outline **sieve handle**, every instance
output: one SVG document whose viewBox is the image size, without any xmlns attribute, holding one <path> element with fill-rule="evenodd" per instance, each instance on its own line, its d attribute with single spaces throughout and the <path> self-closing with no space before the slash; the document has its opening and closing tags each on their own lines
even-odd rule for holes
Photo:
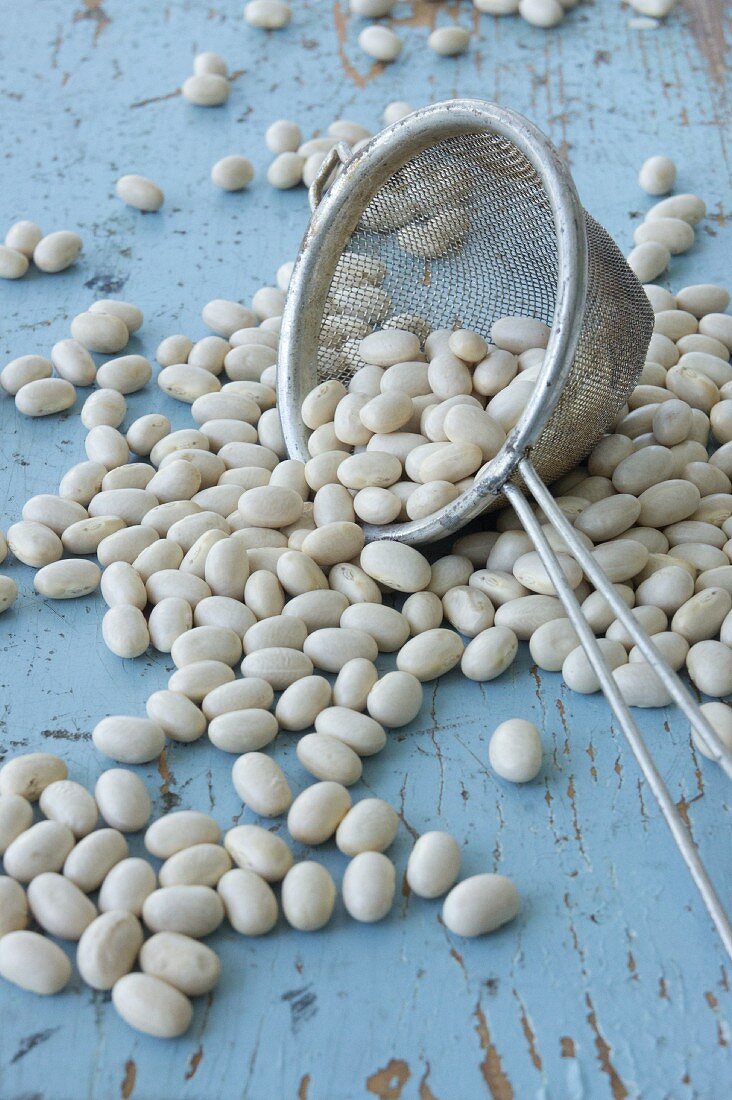
<svg viewBox="0 0 732 1100">
<path fill-rule="evenodd" d="M 712 881 L 702 861 L 689 831 L 685 825 L 639 729 L 606 664 L 593 633 L 567 580 L 556 556 L 522 491 L 515 485 L 507 484 L 504 489 L 505 494 L 532 540 L 603 689 L 672 835 L 728 954 L 732 959 L 732 926 Z M 548 518 L 574 551 L 574 537 L 570 541 L 564 528 L 572 531 L 528 459 L 524 458 L 519 465 L 524 481 Z M 598 569 L 592 561 L 593 573 Z M 638 623 L 631 617 L 632 622 L 636 628 Z M 607 578 L 599 571 L 608 586 Z"/>
<path fill-rule="evenodd" d="M 685 714 L 712 758 L 724 771 L 732 779 L 732 752 L 721 740 L 677 675 L 657 649 L 625 603 L 621 599 L 603 571 L 586 548 L 578 539 L 575 531 L 562 512 L 528 459 L 524 458 L 518 466 L 526 485 L 550 522 L 560 535 L 592 584 L 605 598 L 645 658 L 649 662 L 674 701 Z"/>
<path fill-rule="evenodd" d="M 321 201 L 328 181 L 334 170 L 341 165 L 345 164 L 351 159 L 352 153 L 350 146 L 344 141 L 339 141 L 326 155 L 313 182 L 309 188 L 308 194 L 311 211 L 315 212 Z"/>
</svg>

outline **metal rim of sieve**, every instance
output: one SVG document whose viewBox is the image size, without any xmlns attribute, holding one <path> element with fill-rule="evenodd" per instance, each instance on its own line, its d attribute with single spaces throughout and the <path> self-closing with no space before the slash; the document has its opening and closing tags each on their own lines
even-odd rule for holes
<svg viewBox="0 0 732 1100">
<path fill-rule="evenodd" d="M 463 99 L 438 103 L 416 111 L 380 132 L 369 144 L 348 160 L 332 186 L 321 200 L 323 184 L 344 153 L 342 146 L 329 157 L 311 190 L 313 214 L 293 269 L 283 314 L 277 373 L 278 404 L 288 456 L 308 462 L 307 433 L 300 415 L 302 400 L 317 383 L 317 349 L 326 300 L 336 266 L 368 202 L 397 170 L 422 150 L 448 138 L 491 132 L 513 143 L 538 174 L 551 206 L 557 243 L 557 289 L 550 338 L 535 389 L 515 427 L 476 483 L 444 508 L 423 519 L 381 526 L 362 524 L 366 540 L 389 539 L 411 543 L 432 542 L 456 530 L 484 511 L 516 471 L 522 458 L 536 442 L 555 409 L 571 369 L 581 330 L 587 286 L 587 239 L 584 213 L 570 172 L 547 137 L 525 117 L 509 109 L 483 101 Z"/>
</svg>

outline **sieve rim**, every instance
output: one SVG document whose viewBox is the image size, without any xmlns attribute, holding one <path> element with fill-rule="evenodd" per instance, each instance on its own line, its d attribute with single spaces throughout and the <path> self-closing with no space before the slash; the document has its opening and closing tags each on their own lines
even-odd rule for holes
<svg viewBox="0 0 732 1100">
<path fill-rule="evenodd" d="M 460 528 L 483 511 L 499 495 L 552 416 L 572 367 L 581 330 L 587 287 L 588 250 L 584 211 L 568 168 L 548 138 L 525 116 L 499 105 L 476 99 L 457 99 L 423 107 L 381 131 L 349 161 L 314 211 L 293 268 L 283 313 L 277 373 L 277 388 L 284 440 L 289 456 L 307 462 L 310 458 L 300 414 L 302 387 L 297 385 L 296 373 L 302 361 L 314 363 L 327 294 L 337 263 L 366 205 L 389 176 L 418 152 L 448 138 L 489 131 L 513 143 L 538 174 L 552 210 L 557 246 L 556 298 L 550 336 L 533 394 L 503 445 L 471 488 L 440 510 L 420 520 L 381 526 L 362 524 L 366 541 L 389 539 L 411 543 L 432 542 Z M 333 235 L 341 237 L 341 247 L 332 248 Z"/>
</svg>

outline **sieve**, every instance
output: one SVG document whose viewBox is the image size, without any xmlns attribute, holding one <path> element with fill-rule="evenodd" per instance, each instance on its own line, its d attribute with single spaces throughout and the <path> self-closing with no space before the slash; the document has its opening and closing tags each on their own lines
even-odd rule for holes
<svg viewBox="0 0 732 1100">
<path fill-rule="evenodd" d="M 653 312 L 644 292 L 610 235 L 582 208 L 569 170 L 546 137 L 527 118 L 500 106 L 475 100 L 455 100 L 424 107 L 385 129 L 356 154 L 340 142 L 327 157 L 310 191 L 312 217 L 295 263 L 284 309 L 277 373 L 278 403 L 288 455 L 307 462 L 309 433 L 299 415 L 304 398 L 317 383 L 333 377 L 347 383 L 361 364 L 355 351 L 359 337 L 384 325 L 411 329 L 423 338 L 432 328 L 470 328 L 488 337 L 494 319 L 519 314 L 543 320 L 552 330 L 538 379 L 522 414 L 502 448 L 458 498 L 426 519 L 382 526 L 364 525 L 365 540 L 391 539 L 413 544 L 435 542 L 499 503 L 510 502 L 536 548 L 730 956 L 732 952 L 732 927 L 686 826 L 605 661 L 535 511 L 537 507 L 606 601 L 691 723 L 711 757 L 732 777 L 732 757 L 683 684 L 652 643 L 574 531 L 546 486 L 581 462 L 617 418 L 640 375 L 653 327 Z M 378 286 L 368 274 L 379 271 Z"/>
</svg>

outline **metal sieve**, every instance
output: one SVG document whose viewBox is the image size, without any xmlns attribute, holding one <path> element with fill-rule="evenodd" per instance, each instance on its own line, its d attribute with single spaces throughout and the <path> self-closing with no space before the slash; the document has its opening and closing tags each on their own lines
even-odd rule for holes
<svg viewBox="0 0 732 1100">
<path fill-rule="evenodd" d="M 413 544 L 436 541 L 503 500 L 510 501 L 535 545 L 726 946 L 732 956 L 732 928 L 699 855 L 608 668 L 553 551 L 523 492 L 528 490 L 592 582 L 608 601 L 716 761 L 732 776 L 732 758 L 675 673 L 657 651 L 567 521 L 545 486 L 582 461 L 622 409 L 640 374 L 653 327 L 653 312 L 643 290 L 610 236 L 582 209 L 571 175 L 547 138 L 522 115 L 483 101 L 455 100 L 421 109 L 382 131 L 354 156 L 342 142 L 330 153 L 309 193 L 313 214 L 296 261 L 284 309 L 277 376 L 279 410 L 288 454 L 304 462 L 309 459 L 308 435 L 300 414 L 303 398 L 319 382 L 336 376 L 346 383 L 360 366 L 358 340 L 383 324 L 410 329 L 423 337 L 433 328 L 470 328 L 488 337 L 494 319 L 519 314 L 543 320 L 552 328 L 541 371 L 523 413 L 501 449 L 466 492 L 438 512 L 422 520 L 383 526 L 364 525 L 366 539 L 393 539 Z"/>
</svg>

